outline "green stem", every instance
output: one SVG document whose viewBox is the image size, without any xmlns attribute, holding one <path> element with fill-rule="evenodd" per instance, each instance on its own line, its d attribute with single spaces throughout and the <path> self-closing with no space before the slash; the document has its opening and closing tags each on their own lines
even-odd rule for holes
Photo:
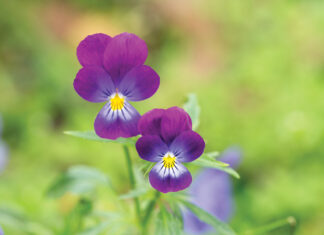
<svg viewBox="0 0 324 235">
<path fill-rule="evenodd" d="M 294 217 L 290 216 L 288 218 L 276 221 L 270 224 L 265 225 L 261 227 L 252 230 L 246 231 L 248 232 L 243 233 L 244 235 L 265 234 L 270 231 L 277 229 L 284 226 L 288 225 L 292 228 L 292 232 L 291 233 L 292 235 L 296 224 L 296 221 Z"/>
<path fill-rule="evenodd" d="M 144 230 L 144 231 L 146 230 L 146 226 L 148 222 L 153 211 L 157 201 L 161 194 L 158 190 L 157 192 L 156 190 L 154 198 L 151 200 L 146 209 L 145 212 L 142 223 Z"/>
<path fill-rule="evenodd" d="M 124 152 L 125 154 L 128 171 L 131 188 L 133 190 L 134 190 L 136 186 L 136 182 L 133 170 L 132 163 L 128 147 L 125 145 L 123 145 Z M 138 197 L 134 197 L 135 207 L 136 214 L 138 218 L 139 223 L 141 223 L 141 222 L 140 203 L 139 202 Z"/>
</svg>

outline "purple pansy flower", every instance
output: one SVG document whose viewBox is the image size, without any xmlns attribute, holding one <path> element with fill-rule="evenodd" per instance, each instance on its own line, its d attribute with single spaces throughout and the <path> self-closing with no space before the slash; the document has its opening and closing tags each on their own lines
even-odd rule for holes
<svg viewBox="0 0 324 235">
<path fill-rule="evenodd" d="M 181 162 L 190 162 L 200 157 L 203 152 L 205 147 L 205 143 L 201 136 L 192 130 L 192 125 L 190 117 L 183 109 L 177 107 L 173 107 L 168 109 L 153 109 L 142 116 L 138 124 L 138 128 L 142 137 L 137 140 L 136 147 L 139 156 L 145 160 L 153 162 L 157 162 L 150 172 L 149 175 L 149 180 L 153 188 L 164 193 L 180 191 L 188 187 L 192 181 L 191 175 L 187 168 Z"/>
<path fill-rule="evenodd" d="M 232 186 L 231 180 L 229 175 L 222 171 L 210 168 L 206 168 L 198 174 L 189 190 L 189 194 L 193 203 L 216 217 L 220 220 L 226 222 L 231 218 L 233 211 Z M 187 234 L 203 234 L 214 230 L 211 226 L 198 219 L 192 212 L 187 210 L 183 211 L 184 229 Z M 237 147 L 231 147 L 224 151 L 224 152 L 219 160 L 229 164 L 232 168 L 236 168 L 240 162 L 241 156 L 241 150 Z"/>
<path fill-rule="evenodd" d="M 8 152 L 7 147 L 3 141 L 1 140 L 2 132 L 2 120 L 0 115 L 0 175 L 3 172 L 7 164 Z"/>
<path fill-rule="evenodd" d="M 158 89 L 160 81 L 158 74 L 150 67 L 144 64 L 148 54 L 148 50 L 144 41 L 134 34 L 124 33 L 118 35 L 112 38 L 107 35 L 99 33 L 87 36 L 79 45 L 77 49 L 77 57 L 82 67 L 77 74 L 73 84 L 76 91 L 81 97 L 90 102 L 107 102 L 96 117 L 94 127 L 96 134 L 102 138 L 115 139 L 119 137 L 129 137 L 138 135 L 137 125 L 140 115 L 135 108 L 129 104 L 129 101 L 140 101 L 151 97 Z"/>
</svg>

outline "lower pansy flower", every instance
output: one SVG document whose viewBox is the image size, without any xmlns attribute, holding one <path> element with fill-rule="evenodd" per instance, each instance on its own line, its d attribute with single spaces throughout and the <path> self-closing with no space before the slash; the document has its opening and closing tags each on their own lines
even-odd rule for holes
<svg viewBox="0 0 324 235">
<path fill-rule="evenodd" d="M 233 211 L 232 184 L 230 177 L 227 173 L 216 169 L 207 168 L 199 172 L 188 191 L 191 201 L 198 206 L 208 212 L 222 221 L 227 222 L 231 218 Z M 196 235 L 205 234 L 213 231 L 213 227 L 200 220 L 191 211 L 185 210 L 183 211 L 184 229 L 186 233 Z M 236 168 L 240 162 L 242 153 L 239 147 L 231 147 L 226 149 L 219 160 L 229 164 L 232 168 Z"/>
<path fill-rule="evenodd" d="M 190 162 L 200 157 L 203 152 L 205 147 L 205 143 L 202 137 L 191 129 L 191 120 L 188 114 L 182 109 L 177 107 L 173 107 L 165 110 L 161 109 L 155 109 L 143 115 L 139 122 L 139 130 L 142 135 L 138 140 L 136 144 L 136 148 L 139 155 L 142 159 L 156 163 L 149 173 L 149 179 L 152 187 L 159 191 L 164 193 L 180 191 L 188 187 L 192 181 L 192 177 L 189 171 L 182 163 L 186 162 Z"/>
</svg>

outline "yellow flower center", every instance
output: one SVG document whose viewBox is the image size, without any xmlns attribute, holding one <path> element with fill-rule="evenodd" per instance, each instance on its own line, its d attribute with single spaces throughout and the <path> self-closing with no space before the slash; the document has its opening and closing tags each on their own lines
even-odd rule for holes
<svg viewBox="0 0 324 235">
<path fill-rule="evenodd" d="M 175 165 L 176 157 L 171 154 L 166 154 L 163 158 L 163 164 L 165 168 L 173 168 Z"/>
<path fill-rule="evenodd" d="M 125 99 L 119 96 L 117 92 L 114 97 L 110 98 L 111 109 L 114 111 L 116 110 L 120 110 L 123 109 L 124 105 Z"/>
</svg>

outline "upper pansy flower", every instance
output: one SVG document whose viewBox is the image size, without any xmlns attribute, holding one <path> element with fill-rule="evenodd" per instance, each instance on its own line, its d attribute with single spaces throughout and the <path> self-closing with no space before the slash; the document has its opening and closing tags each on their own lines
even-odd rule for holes
<svg viewBox="0 0 324 235">
<path fill-rule="evenodd" d="M 232 185 L 230 177 L 227 173 L 216 169 L 206 168 L 201 171 L 196 177 L 189 189 L 189 194 L 192 201 L 194 203 L 198 206 L 216 217 L 220 220 L 226 222 L 231 218 L 233 211 Z M 193 234 L 197 235 L 209 233 L 213 231 L 213 227 L 198 219 L 192 212 L 186 210 L 183 211 L 184 229 L 187 234 Z M 229 164 L 232 168 L 236 168 L 240 164 L 242 152 L 239 147 L 231 147 L 226 149 L 219 160 Z"/>
<path fill-rule="evenodd" d="M 181 162 L 190 162 L 200 157 L 203 152 L 205 147 L 205 143 L 201 136 L 192 130 L 192 126 L 190 116 L 182 109 L 177 107 L 173 107 L 168 109 L 154 109 L 143 115 L 139 121 L 138 128 L 142 137 L 137 140 L 136 147 L 139 156 L 145 160 L 157 163 L 152 169 L 148 176 L 152 187 L 159 191 L 164 193 L 180 191 L 188 187 L 192 181 L 191 175 L 187 168 Z"/>
<path fill-rule="evenodd" d="M 157 91 L 160 81 L 158 74 L 150 67 L 144 64 L 148 54 L 148 50 L 144 41 L 134 34 L 126 33 L 122 33 L 112 38 L 104 34 L 96 34 L 88 36 L 80 43 L 77 49 L 77 56 L 82 67 L 77 74 L 73 84 L 76 91 L 81 97 L 90 102 L 107 102 L 97 116 L 94 124 L 94 128 L 97 135 L 103 138 L 114 139 L 121 137 L 125 138 L 138 135 L 137 124 L 141 114 L 127 102 L 144 100 L 150 97 Z"/>
</svg>

